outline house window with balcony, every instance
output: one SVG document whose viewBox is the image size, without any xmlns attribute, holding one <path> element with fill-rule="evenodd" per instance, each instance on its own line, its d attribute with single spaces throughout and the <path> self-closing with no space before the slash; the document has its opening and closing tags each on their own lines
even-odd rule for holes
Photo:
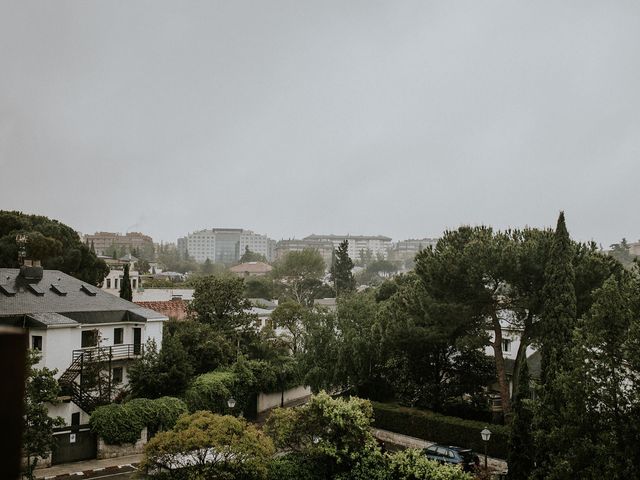
<svg viewBox="0 0 640 480">
<path fill-rule="evenodd" d="M 97 346 L 98 342 L 98 330 L 88 330 L 82 331 L 81 342 L 81 348 L 93 347 Z"/>
<path fill-rule="evenodd" d="M 33 337 L 32 335 L 32 349 L 35 350 L 42 351 L 43 341 L 43 337 L 34 335 Z"/>
<path fill-rule="evenodd" d="M 511 351 L 511 345 L 512 341 L 509 339 L 503 339 L 502 342 L 502 351 L 506 353 L 512 352 Z"/>
<path fill-rule="evenodd" d="M 123 367 L 116 367 L 112 369 L 112 383 L 117 384 L 122 383 L 123 379 Z"/>
<path fill-rule="evenodd" d="M 124 344 L 123 343 L 123 328 L 114 328 L 114 345 Z"/>
</svg>

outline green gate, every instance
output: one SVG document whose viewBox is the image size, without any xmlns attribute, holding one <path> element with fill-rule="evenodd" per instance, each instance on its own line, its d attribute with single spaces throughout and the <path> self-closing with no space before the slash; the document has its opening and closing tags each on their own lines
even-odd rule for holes
<svg viewBox="0 0 640 480">
<path fill-rule="evenodd" d="M 95 459 L 97 455 L 97 435 L 91 432 L 88 425 L 79 425 L 71 427 L 66 427 L 54 430 L 54 437 L 55 443 L 52 452 L 52 465 L 91 459 Z"/>
</svg>

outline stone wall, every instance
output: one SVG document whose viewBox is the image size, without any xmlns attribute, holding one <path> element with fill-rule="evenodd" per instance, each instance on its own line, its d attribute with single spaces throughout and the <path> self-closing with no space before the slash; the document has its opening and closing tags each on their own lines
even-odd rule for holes
<svg viewBox="0 0 640 480">
<path fill-rule="evenodd" d="M 273 393 L 261 393 L 258 395 L 257 406 L 257 413 L 259 414 L 276 407 L 280 406 L 282 398 L 282 392 L 275 392 Z M 310 387 L 300 386 L 284 391 L 284 405 L 287 406 L 307 398 L 311 395 Z"/>
<path fill-rule="evenodd" d="M 131 443 L 119 445 L 114 445 L 106 444 L 102 438 L 98 438 L 97 457 L 99 459 L 113 458 L 143 453 L 144 446 L 147 442 L 147 428 L 145 427 L 141 432 L 140 438 L 135 443 Z"/>
</svg>

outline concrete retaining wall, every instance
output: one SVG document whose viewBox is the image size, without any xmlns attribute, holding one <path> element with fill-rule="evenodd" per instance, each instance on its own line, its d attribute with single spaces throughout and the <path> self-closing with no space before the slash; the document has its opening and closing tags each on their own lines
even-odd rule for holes
<svg viewBox="0 0 640 480">
<path fill-rule="evenodd" d="M 259 393 L 257 401 L 257 412 L 258 414 L 281 405 L 282 395 L 281 391 L 274 393 Z M 284 403 L 285 405 L 305 398 L 311 396 L 311 389 L 308 387 L 300 386 L 284 391 Z"/>
<path fill-rule="evenodd" d="M 98 438 L 97 457 L 99 459 L 104 459 L 120 457 L 143 453 L 144 446 L 147 442 L 147 428 L 145 427 L 141 432 L 140 438 L 135 443 L 131 443 L 119 445 L 114 445 L 106 444 L 102 438 Z"/>
</svg>

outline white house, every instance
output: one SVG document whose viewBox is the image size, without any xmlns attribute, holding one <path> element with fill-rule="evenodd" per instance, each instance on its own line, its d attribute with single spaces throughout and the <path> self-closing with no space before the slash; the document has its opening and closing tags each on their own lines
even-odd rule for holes
<svg viewBox="0 0 640 480">
<path fill-rule="evenodd" d="M 42 269 L 39 265 L 30 265 L 15 269 L 0 268 L 0 324 L 21 327 L 28 331 L 30 348 L 40 350 L 42 357 L 38 366 L 57 370 L 56 376 L 63 390 L 63 402 L 50 408 L 51 416 L 61 416 L 69 426 L 87 423 L 91 411 L 100 404 L 109 402 L 115 391 L 127 384 L 127 370 L 132 360 L 140 356 L 147 340 L 154 339 L 159 347 L 162 340 L 163 321 L 169 320 L 166 316 L 129 302 L 59 271 Z M 106 388 L 98 395 L 86 386 L 89 370 L 97 361 L 102 362 Z"/>
</svg>

